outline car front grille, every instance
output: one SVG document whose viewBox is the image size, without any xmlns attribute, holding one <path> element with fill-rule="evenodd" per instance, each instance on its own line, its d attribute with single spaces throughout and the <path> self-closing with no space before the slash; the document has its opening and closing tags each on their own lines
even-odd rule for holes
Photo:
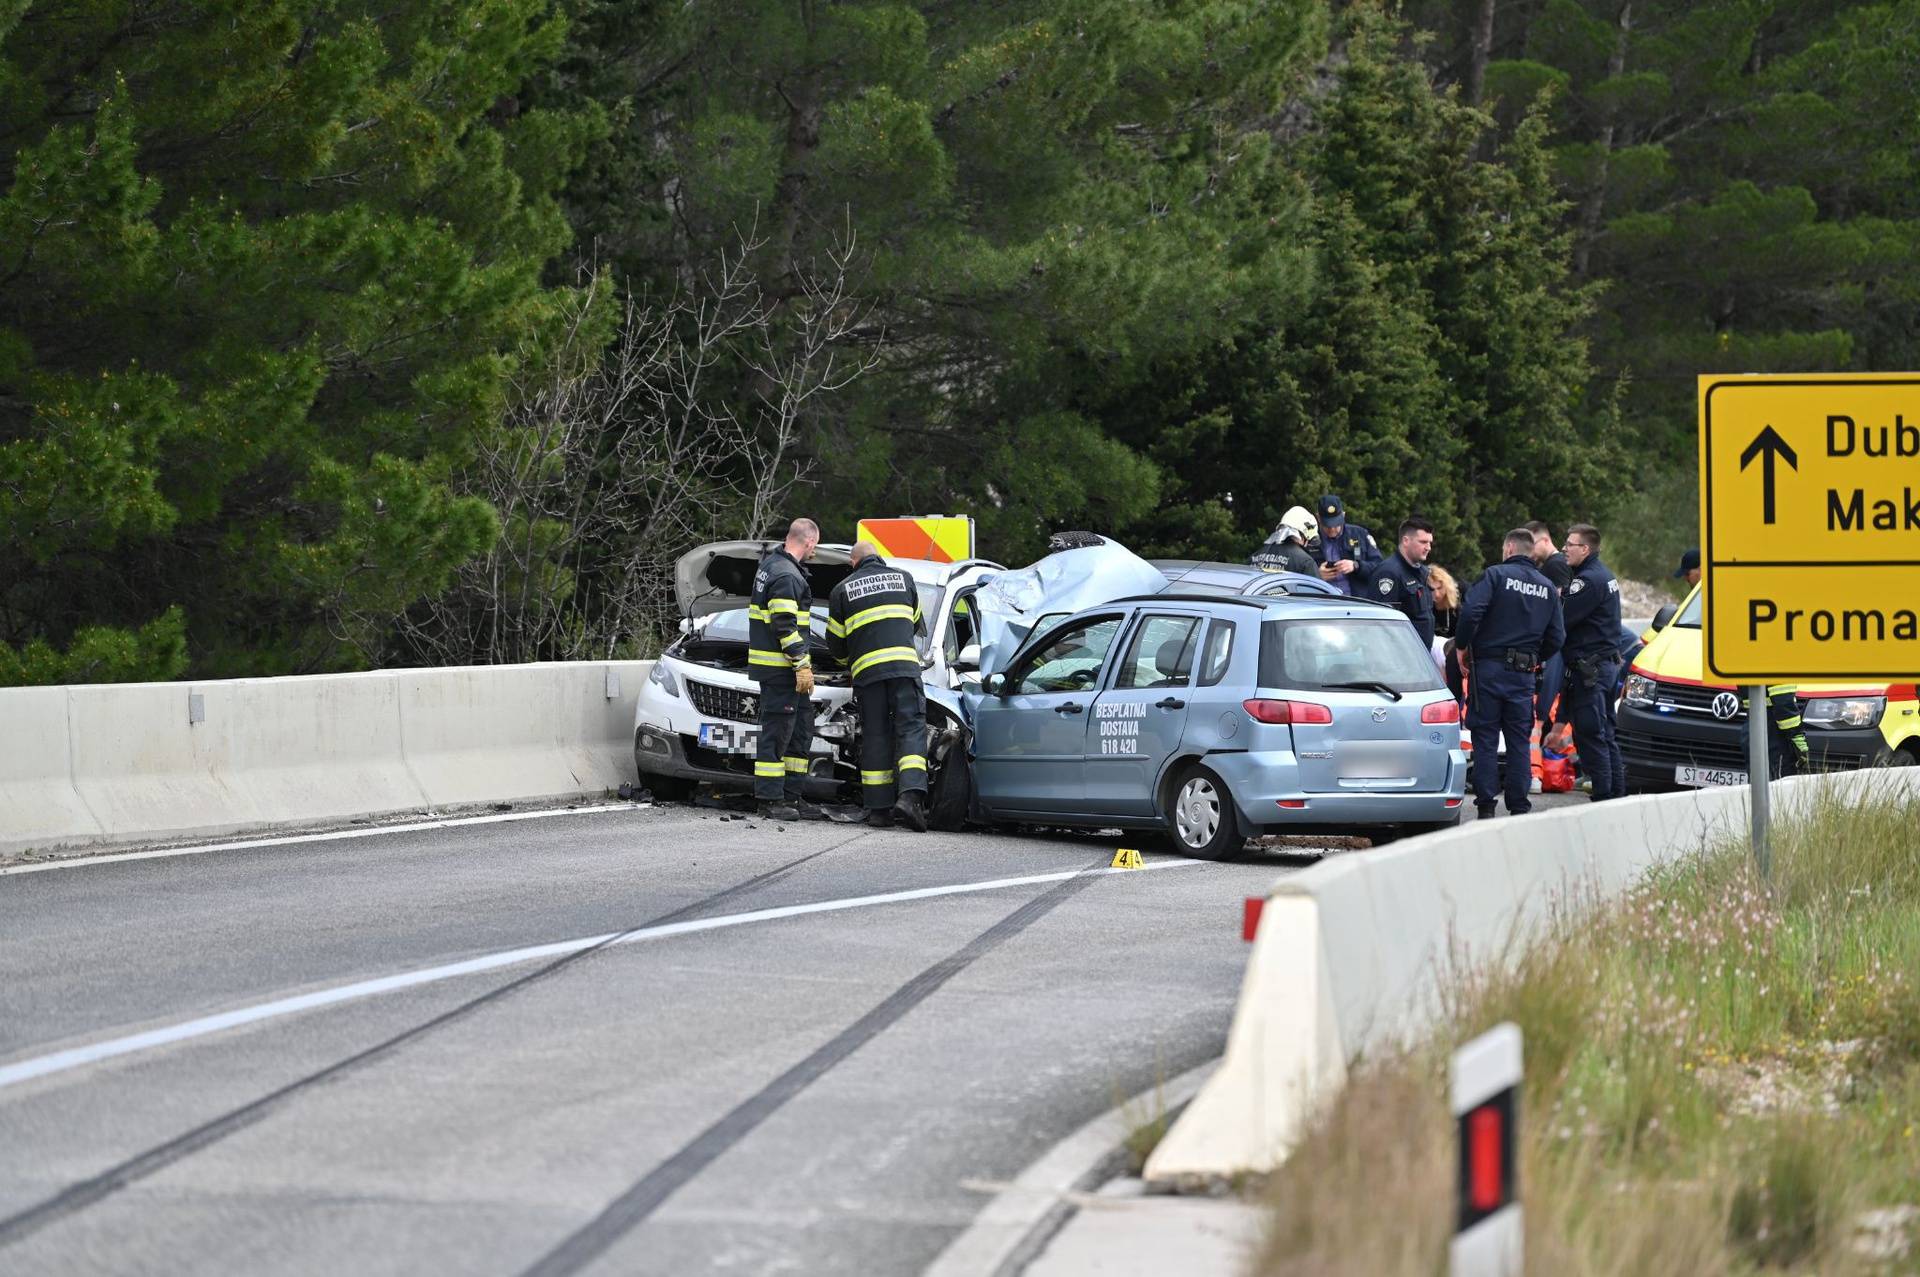
<svg viewBox="0 0 1920 1277">
<path fill-rule="evenodd" d="M 1685 764 L 1722 769 L 1743 770 L 1747 767 L 1746 752 L 1738 734 L 1729 732 L 1724 740 L 1682 739 L 1637 731 L 1622 724 L 1616 735 L 1622 752 L 1637 761 L 1665 764 Z"/>
<path fill-rule="evenodd" d="M 688 697 L 698 712 L 707 717 L 749 723 L 758 721 L 759 697 L 757 693 L 699 682 L 688 678 L 686 682 Z"/>
<path fill-rule="evenodd" d="M 1707 717 L 1715 717 L 1712 706 L 1716 698 L 1732 689 L 1656 680 L 1656 701 L 1664 705 L 1670 705 L 1680 712 Z M 1739 708 L 1731 718 L 1717 720 L 1737 723 L 1745 720 L 1745 695 L 1734 692 Z"/>
</svg>

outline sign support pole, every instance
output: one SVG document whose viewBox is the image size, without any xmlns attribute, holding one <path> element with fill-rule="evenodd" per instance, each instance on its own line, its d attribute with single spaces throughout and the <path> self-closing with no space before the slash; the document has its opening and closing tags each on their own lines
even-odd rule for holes
<svg viewBox="0 0 1920 1277">
<path fill-rule="evenodd" d="M 1748 686 L 1748 763 L 1751 791 L 1750 805 L 1752 846 L 1758 871 L 1763 882 L 1770 881 L 1771 861 L 1769 839 L 1770 807 L 1769 782 L 1770 778 L 1769 751 L 1770 716 L 1766 690 L 1762 684 Z"/>
</svg>

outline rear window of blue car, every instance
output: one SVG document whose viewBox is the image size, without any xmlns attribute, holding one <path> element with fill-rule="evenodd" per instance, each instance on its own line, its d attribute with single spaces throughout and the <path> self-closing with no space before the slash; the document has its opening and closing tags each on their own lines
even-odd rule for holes
<svg viewBox="0 0 1920 1277">
<path fill-rule="evenodd" d="M 1380 684 L 1402 693 L 1437 690 L 1444 686 L 1431 654 L 1422 645 L 1415 630 L 1402 618 L 1383 619 L 1328 618 L 1266 621 L 1262 624 L 1260 659 L 1260 687 L 1307 691 L 1357 690 L 1353 684 Z"/>
</svg>

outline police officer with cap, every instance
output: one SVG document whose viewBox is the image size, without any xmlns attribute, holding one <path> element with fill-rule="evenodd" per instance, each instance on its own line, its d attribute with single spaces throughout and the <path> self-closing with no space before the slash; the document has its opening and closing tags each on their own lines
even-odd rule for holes
<svg viewBox="0 0 1920 1277">
<path fill-rule="evenodd" d="M 1672 575 L 1674 579 L 1684 580 L 1689 587 L 1697 584 L 1701 576 L 1701 562 L 1700 551 L 1695 547 L 1683 552 L 1678 567 Z"/>
<path fill-rule="evenodd" d="M 827 626 L 829 653 L 848 664 L 859 714 L 862 797 L 870 824 L 885 827 L 897 820 L 918 832 L 925 832 L 927 781 L 925 695 L 917 638 L 923 622 L 915 582 L 909 574 L 888 565 L 870 543 L 856 543 L 849 557 L 854 569 L 831 592 Z"/>
<path fill-rule="evenodd" d="M 1457 644 L 1471 653 L 1468 724 L 1473 746 L 1473 786 L 1478 816 L 1492 818 L 1496 809 L 1499 742 L 1504 735 L 1506 755 L 1505 797 L 1509 815 L 1530 811 L 1531 735 L 1534 719 L 1535 670 L 1542 660 L 1558 652 L 1566 639 L 1561 604 L 1552 585 L 1533 563 L 1534 533 L 1522 527 L 1506 533 L 1503 543 L 1504 562 L 1487 569 L 1464 598 L 1456 635 Z"/>
<path fill-rule="evenodd" d="M 1366 588 L 1366 596 L 1388 604 L 1405 614 L 1413 624 L 1424 646 L 1431 650 L 1435 633 L 1433 592 L 1428 579 L 1428 561 L 1433 545 L 1433 524 L 1415 515 L 1399 525 L 1397 552 L 1388 556 L 1375 568 Z"/>
<path fill-rule="evenodd" d="M 1614 689 L 1618 681 L 1621 610 L 1618 580 L 1600 559 L 1601 532 L 1591 524 L 1575 524 L 1567 529 L 1564 552 L 1572 573 L 1563 595 L 1566 679 L 1562 699 L 1567 708 L 1580 761 L 1592 784 L 1591 799 L 1596 802 L 1625 796 L 1625 764 L 1616 736 Z"/>
<path fill-rule="evenodd" d="M 812 591 L 803 564 L 812 556 L 819 541 L 819 528 L 811 519 L 794 519 L 782 545 L 771 548 L 758 563 L 749 610 L 749 668 L 760 687 L 754 791 L 762 817 L 779 820 L 822 817 L 824 813 L 803 798 L 813 734 L 813 672 L 810 659 Z"/>
<path fill-rule="evenodd" d="M 1328 494 L 1322 497 L 1317 508 L 1318 528 L 1321 542 L 1318 574 L 1345 594 L 1352 594 L 1355 580 L 1364 585 L 1382 556 L 1368 528 L 1347 521 L 1344 503 L 1337 495 Z"/>
</svg>

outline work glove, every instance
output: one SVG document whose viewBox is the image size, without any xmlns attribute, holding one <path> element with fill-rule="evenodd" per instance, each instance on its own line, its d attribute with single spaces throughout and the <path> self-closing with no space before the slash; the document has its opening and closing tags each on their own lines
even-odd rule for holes
<svg viewBox="0 0 1920 1277">
<path fill-rule="evenodd" d="M 814 689 L 814 677 L 810 663 L 804 663 L 797 666 L 795 672 L 795 678 L 796 690 L 804 696 L 811 696 Z"/>
<path fill-rule="evenodd" d="M 1792 738 L 1792 743 L 1796 751 L 1800 770 L 1804 772 L 1810 770 L 1810 752 L 1808 742 L 1804 736 L 1797 736 Z"/>
</svg>

